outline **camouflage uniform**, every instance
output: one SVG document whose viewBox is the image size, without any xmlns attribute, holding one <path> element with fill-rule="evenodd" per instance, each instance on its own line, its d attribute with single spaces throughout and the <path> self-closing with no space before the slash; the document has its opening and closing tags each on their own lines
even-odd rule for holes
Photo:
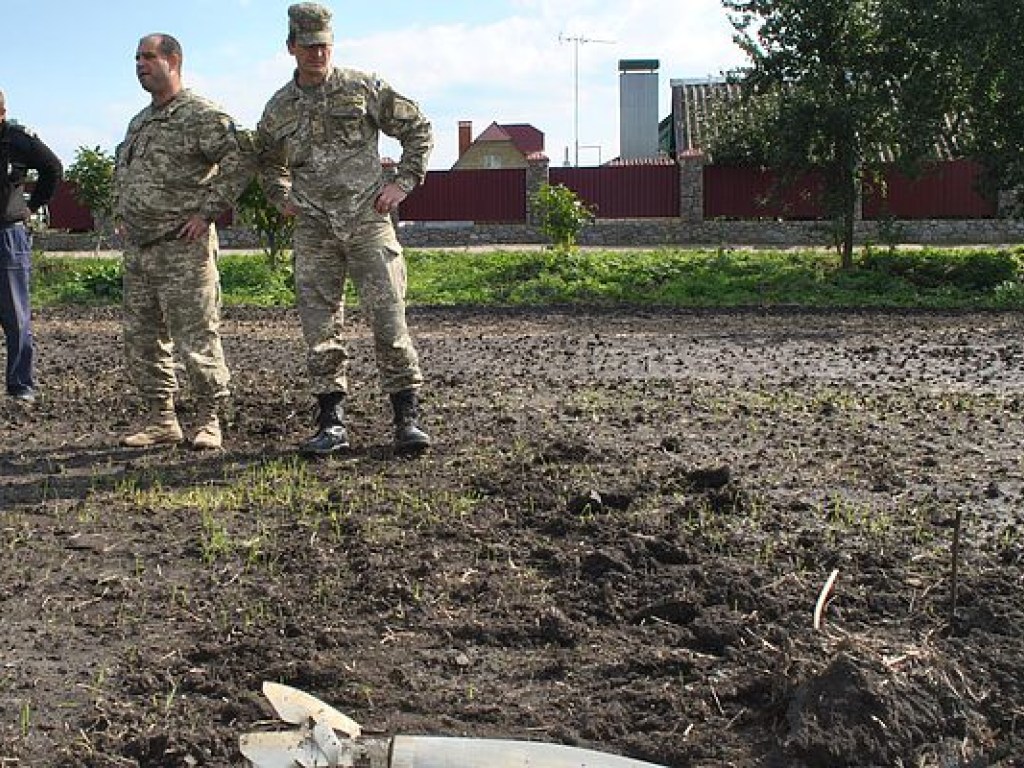
<svg viewBox="0 0 1024 768">
<path fill-rule="evenodd" d="M 261 177 L 268 200 L 280 207 L 289 202 L 299 210 L 294 238 L 297 304 L 308 352 L 308 365 L 313 393 L 346 392 L 347 355 L 342 336 L 344 283 L 351 276 L 371 324 L 382 389 L 389 394 L 421 386 L 423 379 L 405 318 L 406 266 L 390 217 L 374 210 L 374 203 L 385 183 L 378 147 L 380 131 L 399 140 L 404 148 L 394 182 L 408 193 L 423 180 L 432 143 L 432 128 L 416 104 L 376 77 L 353 69 L 334 68 L 322 85 L 303 89 L 294 80 L 279 90 L 268 102 L 257 130 Z"/>
<path fill-rule="evenodd" d="M 233 204 L 251 176 L 253 156 L 247 149 L 252 139 L 237 131 L 233 120 L 215 105 L 185 89 L 162 108 L 147 107 L 132 120 L 116 154 L 114 213 L 125 235 L 124 262 L 124 335 L 130 376 L 143 397 L 155 402 L 172 398 L 177 389 L 173 352 L 176 344 L 183 354 L 186 371 L 199 401 L 208 405 L 228 395 L 229 375 L 219 337 L 220 284 L 216 260 L 218 245 L 214 219 Z M 179 230 L 190 217 L 197 214 L 211 222 L 208 238 L 191 242 L 176 237 Z"/>
</svg>

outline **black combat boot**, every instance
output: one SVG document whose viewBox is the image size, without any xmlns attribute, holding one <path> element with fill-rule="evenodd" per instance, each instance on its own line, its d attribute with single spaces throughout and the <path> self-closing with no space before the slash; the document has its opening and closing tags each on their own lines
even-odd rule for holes
<svg viewBox="0 0 1024 768">
<path fill-rule="evenodd" d="M 418 399 L 415 389 L 406 389 L 395 393 L 391 393 L 390 397 L 394 413 L 395 435 L 395 450 L 399 453 L 414 453 L 422 451 L 429 447 L 431 443 L 429 435 L 421 429 L 417 422 L 418 416 Z"/>
<path fill-rule="evenodd" d="M 301 445 L 299 450 L 301 454 L 312 456 L 323 456 L 347 450 L 350 446 L 346 430 L 343 423 L 344 415 L 343 405 L 344 393 L 337 392 L 317 395 L 318 407 L 317 425 L 318 433 Z"/>
</svg>

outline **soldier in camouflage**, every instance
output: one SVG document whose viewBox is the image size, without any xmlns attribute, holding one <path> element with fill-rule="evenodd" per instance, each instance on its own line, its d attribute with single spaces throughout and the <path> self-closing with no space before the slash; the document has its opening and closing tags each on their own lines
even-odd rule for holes
<svg viewBox="0 0 1024 768">
<path fill-rule="evenodd" d="M 423 181 L 433 140 L 431 126 L 416 104 L 371 74 L 331 65 L 333 39 L 330 10 L 312 2 L 289 6 L 288 52 L 296 59 L 295 77 L 269 100 L 256 131 L 261 180 L 268 199 L 282 211 L 297 216 L 294 240 L 297 304 L 307 348 L 310 383 L 318 404 L 317 433 L 300 447 L 303 454 L 326 455 L 349 447 L 343 412 L 348 356 L 342 335 L 345 282 L 350 276 L 371 324 L 381 388 L 389 395 L 394 412 L 395 448 L 400 452 L 419 452 L 430 445 L 430 438 L 418 424 L 418 390 L 424 381 L 405 318 L 406 266 L 390 215 L 411 190 Z M 385 180 L 378 148 L 380 132 L 398 139 L 403 148 L 393 181 Z"/>
<path fill-rule="evenodd" d="M 141 430 L 125 436 L 123 444 L 133 447 L 178 443 L 184 438 L 173 403 L 178 388 L 173 353 L 177 346 L 196 400 L 197 422 L 192 446 L 198 449 L 218 449 L 223 444 L 219 413 L 228 394 L 229 375 L 219 335 L 220 285 L 216 260 L 218 244 L 214 220 L 234 203 L 255 171 L 251 137 L 237 130 L 234 121 L 217 106 L 182 87 L 181 77 L 183 55 L 179 42 L 168 34 L 151 34 L 140 40 L 135 57 L 137 77 L 153 101 L 130 122 L 125 139 L 115 153 L 114 216 L 124 239 L 124 334 L 129 376 L 150 407 L 149 420 Z"/>
</svg>

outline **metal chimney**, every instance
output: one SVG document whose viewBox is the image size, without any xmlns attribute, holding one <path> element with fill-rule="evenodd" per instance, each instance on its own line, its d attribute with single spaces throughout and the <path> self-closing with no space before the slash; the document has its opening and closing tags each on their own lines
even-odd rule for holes
<svg viewBox="0 0 1024 768">
<path fill-rule="evenodd" d="M 625 59 L 619 61 L 620 83 L 620 154 L 621 159 L 646 158 L 656 156 L 659 150 L 658 83 L 658 70 L 661 63 L 656 59 Z"/>
</svg>

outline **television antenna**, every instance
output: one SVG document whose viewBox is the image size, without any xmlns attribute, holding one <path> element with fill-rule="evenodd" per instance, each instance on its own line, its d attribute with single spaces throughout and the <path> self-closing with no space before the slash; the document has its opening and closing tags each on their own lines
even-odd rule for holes
<svg viewBox="0 0 1024 768">
<path fill-rule="evenodd" d="M 574 88 L 573 92 L 574 100 L 573 123 L 574 147 L 574 165 L 578 167 L 580 146 L 579 141 L 579 49 L 580 45 L 592 43 L 603 44 L 614 44 L 614 40 L 591 38 L 579 35 L 571 36 L 559 33 L 559 43 L 573 43 L 573 76 Z"/>
</svg>

